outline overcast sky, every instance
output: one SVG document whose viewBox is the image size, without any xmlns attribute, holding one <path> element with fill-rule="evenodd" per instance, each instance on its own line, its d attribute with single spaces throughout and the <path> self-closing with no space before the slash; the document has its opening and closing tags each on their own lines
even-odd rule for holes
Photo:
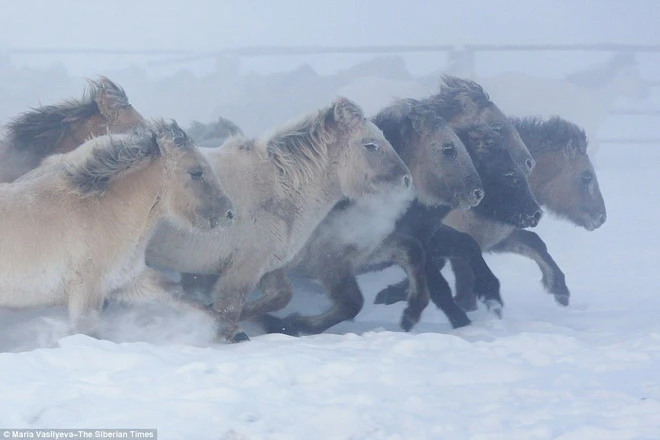
<svg viewBox="0 0 660 440">
<path fill-rule="evenodd" d="M 0 45 L 13 48 L 38 47 L 66 47 L 211 49 L 252 44 L 340 44 L 484 43 L 576 43 L 599 42 L 660 43 L 660 1 L 654 0 L 470 0 L 452 1 L 430 0 L 331 0 L 325 1 L 303 0 L 255 1 L 187 0 L 118 0 L 98 1 L 76 0 L 0 0 L 0 11 L 3 18 L 0 28 Z"/>
<path fill-rule="evenodd" d="M 381 44 L 550 43 L 660 43 L 660 0 L 451 0 L 326 0 L 229 1 L 215 0 L 116 0 L 100 1 L 78 0 L 0 0 L 0 15 L 3 19 L 0 28 L 0 49 L 43 48 L 174 49 L 201 51 L 252 45 L 377 45 Z M 109 60 L 61 56 L 55 59 L 80 75 L 108 68 Z M 13 58 L 14 62 L 31 63 L 39 60 L 33 55 Z M 144 63 L 145 59 L 120 59 L 114 56 L 112 63 Z M 268 59 L 265 67 L 276 64 L 291 65 L 292 61 Z M 341 64 L 340 57 L 335 56 L 332 61 Z M 348 58 L 343 64 L 349 65 L 354 61 Z M 422 60 L 430 59 L 427 53 Z"/>
</svg>

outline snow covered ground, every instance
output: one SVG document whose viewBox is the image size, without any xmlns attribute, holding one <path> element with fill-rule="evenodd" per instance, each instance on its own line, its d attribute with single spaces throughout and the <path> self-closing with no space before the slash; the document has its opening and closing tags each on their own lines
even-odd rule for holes
<svg viewBox="0 0 660 440">
<path fill-rule="evenodd" d="M 0 311 L 0 428 L 156 428 L 160 439 L 242 440 L 271 439 L 577 439 L 660 439 L 660 274 L 660 235 L 657 228 L 660 151 L 654 146 L 604 145 L 599 148 L 595 160 L 608 211 L 608 222 L 592 234 L 549 217 L 537 228 L 565 273 L 573 295 L 571 307 L 561 308 L 541 289 L 539 271 L 532 262 L 516 256 L 487 256 L 489 263 L 500 278 L 506 306 L 502 321 L 482 311 L 472 313 L 473 326 L 453 331 L 444 316 L 432 306 L 425 311 L 421 323 L 409 334 L 397 328 L 402 306 L 375 306 L 371 300 L 380 288 L 402 277 L 398 268 L 361 277 L 367 301 L 357 320 L 339 325 L 326 335 L 296 338 L 280 335 L 262 335 L 251 327 L 252 342 L 234 345 L 211 344 L 212 327 L 195 316 L 180 316 L 169 310 L 109 308 L 105 340 L 63 335 L 65 316 L 63 309 L 28 311 Z M 291 308 L 318 309 L 325 304 L 320 294 L 299 294 Z"/>
</svg>

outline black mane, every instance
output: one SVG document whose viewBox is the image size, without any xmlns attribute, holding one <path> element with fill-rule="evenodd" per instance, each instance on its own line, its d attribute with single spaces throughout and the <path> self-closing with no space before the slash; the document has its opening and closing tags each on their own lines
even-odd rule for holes
<svg viewBox="0 0 660 440">
<path fill-rule="evenodd" d="M 113 107 L 121 107 L 130 105 L 124 90 L 105 77 L 101 77 L 98 81 L 90 80 L 88 87 L 81 99 L 69 99 L 58 104 L 34 108 L 27 112 L 21 114 L 7 124 L 7 144 L 17 150 L 40 156 L 47 155 L 57 145 L 64 135 L 67 126 L 71 123 L 84 118 L 88 118 L 100 112 L 97 100 L 101 93 L 105 92 L 113 98 Z"/>
<path fill-rule="evenodd" d="M 588 144 L 588 140 L 585 131 L 580 127 L 557 116 L 554 116 L 546 120 L 539 117 L 509 118 L 518 131 L 522 139 L 532 154 L 555 151 L 577 151 L 582 154 L 586 154 Z"/>
</svg>

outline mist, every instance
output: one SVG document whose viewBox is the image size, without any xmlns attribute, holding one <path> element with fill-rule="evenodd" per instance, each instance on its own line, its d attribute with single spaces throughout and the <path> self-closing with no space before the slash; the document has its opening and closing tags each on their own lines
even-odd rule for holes
<svg viewBox="0 0 660 440">
<path fill-rule="evenodd" d="M 227 51 L 257 47 L 346 47 L 424 45 L 451 45 L 458 54 L 464 45 L 630 44 L 647 45 L 660 41 L 660 5 L 650 0 L 629 3 L 589 1 L 525 2 L 505 1 L 494 4 L 473 0 L 458 4 L 421 1 L 340 1 L 324 4 L 295 1 L 272 2 L 154 1 L 132 2 L 121 0 L 109 5 L 65 0 L 56 4 L 33 0 L 19 3 L 3 3 L 0 9 L 6 19 L 0 30 L 0 121 L 5 121 L 30 107 L 49 104 L 82 94 L 85 79 L 105 74 L 125 88 L 133 106 L 146 116 L 174 118 L 185 126 L 194 120 L 208 122 L 221 116 L 236 122 L 248 135 L 256 135 L 329 102 L 336 94 L 344 94 L 360 103 L 370 115 L 396 97 L 420 97 L 436 90 L 440 73 L 448 71 L 481 79 L 508 72 L 555 79 L 603 63 L 614 54 L 610 51 L 477 51 L 469 72 L 456 67 L 449 51 L 392 53 L 320 53 L 305 55 L 242 56 Z M 635 53 L 640 75 L 651 80 L 660 77 L 660 63 L 656 52 Z M 518 96 L 526 100 L 529 92 L 508 84 L 501 89 L 486 88 L 494 96 Z M 506 109 L 524 113 L 525 107 Z"/>
</svg>

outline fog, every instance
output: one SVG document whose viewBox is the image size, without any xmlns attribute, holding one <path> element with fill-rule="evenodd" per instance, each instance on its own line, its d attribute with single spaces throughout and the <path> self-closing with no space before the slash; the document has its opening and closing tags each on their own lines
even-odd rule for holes
<svg viewBox="0 0 660 440">
<path fill-rule="evenodd" d="M 437 1 L 427 0 L 331 0 L 225 1 L 115 0 L 111 2 L 7 0 L 0 3 L 0 125 L 30 108 L 82 97 L 86 79 L 104 75 L 123 87 L 133 107 L 144 116 L 174 118 L 185 128 L 194 121 L 206 123 L 224 116 L 249 135 L 261 136 L 289 120 L 326 105 L 339 94 L 354 99 L 370 116 L 397 97 L 423 97 L 436 92 L 443 72 L 476 79 L 505 112 L 517 116 L 557 114 L 584 127 L 590 140 L 589 151 L 607 207 L 608 222 L 592 233 L 547 214 L 536 229 L 566 276 L 572 304 L 560 308 L 541 286 L 538 266 L 521 256 L 486 254 L 486 260 L 500 281 L 506 306 L 500 320 L 484 308 L 469 314 L 473 325 L 455 330 L 437 307 L 427 306 L 419 324 L 408 334 L 398 326 L 405 304 L 374 305 L 375 294 L 404 275 L 398 267 L 359 276 L 365 303 L 357 318 L 340 323 L 321 335 L 297 338 L 265 334 L 255 323 L 244 326 L 253 341 L 233 345 L 217 344 L 215 324 L 197 313 L 184 314 L 160 304 L 129 306 L 111 303 L 105 311 L 102 339 L 71 335 L 65 307 L 16 310 L 0 307 L 0 396 L 0 427 L 15 428 L 134 427 L 155 428 L 162 439 L 220 439 L 307 438 L 394 439 L 536 438 L 541 439 L 660 438 L 660 349 L 658 248 L 657 203 L 647 188 L 657 186 L 660 155 L 660 3 L 656 0 Z M 316 284 L 297 281 L 293 302 L 278 313 L 322 313 L 330 304 Z M 611 44 L 606 50 L 518 50 L 521 46 Z M 389 51 L 390 46 L 447 46 L 435 51 Z M 505 50 L 474 50 L 473 45 L 513 45 Z M 363 228 L 348 229 L 345 239 L 359 241 Z M 317 48 L 294 55 L 292 48 Z"/>
<path fill-rule="evenodd" d="M 0 121 L 4 121 L 27 108 L 81 95 L 85 78 L 105 74 L 125 88 L 133 105 L 146 116 L 174 117 L 184 125 L 194 120 L 209 121 L 222 115 L 238 123 L 247 133 L 255 135 L 326 103 L 340 92 L 357 100 L 370 114 L 395 97 L 422 95 L 436 91 L 439 74 L 450 69 L 450 55 L 447 51 L 427 52 L 253 56 L 219 55 L 213 51 L 262 47 L 347 47 L 413 45 L 450 45 L 458 49 L 471 44 L 561 45 L 606 43 L 649 45 L 660 41 L 660 5 L 653 1 L 617 2 L 584 1 L 522 2 L 509 0 L 493 3 L 471 0 L 458 4 L 424 1 L 339 1 L 322 3 L 290 0 L 278 2 L 194 1 L 116 1 L 109 4 L 72 1 L 51 2 L 31 0 L 20 2 L 3 2 L 0 8 L 4 19 L 0 31 Z M 568 74 L 606 61 L 614 52 L 574 51 L 477 51 L 470 76 L 481 78 L 506 72 L 519 72 L 542 78 L 560 79 Z M 635 53 L 640 75 L 648 79 L 660 78 L 660 63 L 656 52 Z M 506 94 L 517 93 L 507 85 Z M 357 63 L 370 63 L 356 69 Z"/>
</svg>

